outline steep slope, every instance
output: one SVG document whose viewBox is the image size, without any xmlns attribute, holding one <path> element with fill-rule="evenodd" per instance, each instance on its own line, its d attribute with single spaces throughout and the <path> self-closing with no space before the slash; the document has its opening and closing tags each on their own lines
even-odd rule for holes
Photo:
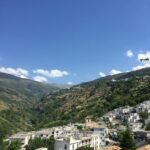
<svg viewBox="0 0 150 150">
<path fill-rule="evenodd" d="M 26 130 L 30 129 L 34 127 L 34 118 L 36 118 L 36 113 L 34 110 L 34 108 L 36 104 L 41 98 L 42 97 L 50 92 L 55 91 L 59 89 L 56 85 L 44 84 L 30 80 L 26 79 L 22 79 L 8 74 L 2 73 L 0 73 L 0 131 L 5 131 L 9 133 L 12 132 L 19 130 Z"/>
<path fill-rule="evenodd" d="M 105 113 L 111 110 L 120 106 L 129 105 L 135 105 L 145 100 L 150 99 L 150 68 L 146 68 L 141 70 L 109 76 L 102 78 L 98 79 L 94 81 L 80 84 L 69 89 L 61 90 L 52 94 L 50 94 L 42 99 L 38 105 L 37 109 L 39 113 L 39 127 L 44 127 L 42 126 L 48 127 L 56 124 L 60 124 L 65 123 L 70 121 L 74 122 L 75 121 L 84 121 L 85 116 L 92 115 L 96 119 Z"/>
<path fill-rule="evenodd" d="M 0 88 L 11 89 L 15 90 L 26 95 L 30 96 L 34 96 L 37 100 L 41 98 L 43 95 L 47 94 L 52 91 L 54 91 L 60 89 L 57 85 L 58 84 L 45 84 L 38 82 L 32 80 L 19 78 L 8 74 L 2 73 L 0 73 Z"/>
<path fill-rule="evenodd" d="M 135 105 L 145 100 L 150 99 L 150 67 L 142 70 L 110 76 L 102 78 L 89 82 L 84 83 L 74 86 L 69 89 L 64 89 L 58 90 L 59 88 L 54 85 L 42 84 L 34 81 L 23 79 L 18 78 L 11 75 L 0 73 L 0 134 L 9 134 L 22 130 L 31 130 L 39 128 L 48 127 L 60 124 L 77 121 L 78 122 L 82 122 L 86 116 L 92 115 L 97 120 L 100 116 L 109 111 L 120 106 L 129 105 Z"/>
</svg>

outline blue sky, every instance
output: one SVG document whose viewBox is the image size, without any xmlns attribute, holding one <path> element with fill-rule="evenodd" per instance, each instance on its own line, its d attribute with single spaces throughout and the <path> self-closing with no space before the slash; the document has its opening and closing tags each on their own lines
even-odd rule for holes
<svg viewBox="0 0 150 150">
<path fill-rule="evenodd" d="M 138 59 L 142 57 L 150 57 L 150 1 L 148 0 L 98 0 L 27 0 L 1 0 L 0 3 L 0 71 L 10 73 L 17 76 L 30 78 L 39 81 L 61 83 L 67 83 L 67 82 L 75 84 L 80 82 L 92 80 L 105 75 L 139 69 L 145 67 L 149 67 L 150 63 L 141 63 Z"/>
</svg>

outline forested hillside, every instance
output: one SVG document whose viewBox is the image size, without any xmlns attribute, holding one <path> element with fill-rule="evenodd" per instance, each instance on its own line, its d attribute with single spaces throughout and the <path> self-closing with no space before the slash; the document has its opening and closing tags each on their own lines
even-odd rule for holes
<svg viewBox="0 0 150 150">
<path fill-rule="evenodd" d="M 85 117 L 91 115 L 96 119 L 97 119 L 105 113 L 115 108 L 126 105 L 135 105 L 145 100 L 150 99 L 150 68 L 140 70 L 126 73 L 119 74 L 98 79 L 94 81 L 80 84 L 73 87 L 69 89 L 61 90 L 53 94 L 49 94 L 48 96 L 43 98 L 40 102 L 38 108 L 39 116 L 39 120 L 38 126 L 41 127 L 45 126 L 46 127 L 52 126 L 52 125 L 65 123 L 70 121 L 73 122 L 79 122 L 79 121 L 83 122 Z"/>
<path fill-rule="evenodd" d="M 30 130 L 53 126 L 60 125 L 71 122 L 83 122 L 86 116 L 93 116 L 93 118 L 97 119 L 104 114 L 109 111 L 115 108 L 126 105 L 135 105 L 143 101 L 150 99 L 150 68 L 146 68 L 141 70 L 104 77 L 93 81 L 80 84 L 74 86 L 69 89 L 61 89 L 56 86 L 52 85 L 39 83 L 34 81 L 23 79 L 18 78 L 10 75 L 1 73 L 0 76 L 0 134 L 10 134 L 22 130 Z"/>
<path fill-rule="evenodd" d="M 34 128 L 34 118 L 36 118 L 36 114 L 34 110 L 34 108 L 36 104 L 42 97 L 50 92 L 55 91 L 59 89 L 56 85 L 44 84 L 30 80 L 24 79 L 19 78 L 8 74 L 2 73 L 0 73 L 0 131 L 6 133 L 16 132 L 20 130 L 29 130 Z"/>
</svg>

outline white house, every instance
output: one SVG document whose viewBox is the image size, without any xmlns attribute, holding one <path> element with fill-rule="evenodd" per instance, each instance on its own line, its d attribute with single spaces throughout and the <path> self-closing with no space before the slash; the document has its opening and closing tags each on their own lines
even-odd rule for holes
<svg viewBox="0 0 150 150">
<path fill-rule="evenodd" d="M 94 128 L 93 130 L 93 134 L 91 135 L 95 136 L 93 135 L 97 135 L 97 137 L 99 138 L 98 142 L 99 140 L 98 144 L 99 142 L 99 146 L 103 146 L 106 145 L 106 141 L 105 140 L 108 134 L 108 129 L 106 128 Z"/>
<path fill-rule="evenodd" d="M 130 116 L 129 115 L 127 119 L 128 123 L 135 123 L 139 121 L 140 119 L 140 117 L 138 113 L 131 113 Z"/>
<path fill-rule="evenodd" d="M 79 147 L 92 147 L 96 150 L 102 146 L 105 146 L 106 144 L 105 139 L 108 133 L 108 130 L 105 128 L 94 128 L 92 132 L 86 133 L 79 133 L 71 136 L 71 135 L 66 136 L 58 138 L 55 141 L 55 150 L 75 150 Z"/>
<path fill-rule="evenodd" d="M 67 137 L 63 138 L 59 138 L 55 140 L 55 143 L 54 150 L 75 150 L 79 147 L 81 147 L 82 141 L 80 139 L 76 139 L 72 137 Z"/>
<path fill-rule="evenodd" d="M 46 148 L 42 147 L 42 148 L 35 149 L 38 150 L 48 150 L 48 148 Z"/>
<path fill-rule="evenodd" d="M 30 134 L 23 133 L 19 133 L 14 135 L 10 137 L 9 138 L 10 143 L 11 142 L 15 141 L 19 141 L 21 144 L 22 149 L 24 146 L 28 145 L 29 139 L 31 138 Z"/>
</svg>

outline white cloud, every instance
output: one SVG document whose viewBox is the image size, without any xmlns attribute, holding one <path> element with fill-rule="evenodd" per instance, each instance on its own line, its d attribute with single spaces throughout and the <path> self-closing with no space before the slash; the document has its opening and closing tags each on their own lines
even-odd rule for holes
<svg viewBox="0 0 150 150">
<path fill-rule="evenodd" d="M 32 80 L 39 82 L 48 82 L 48 79 L 42 76 L 36 76 L 32 78 L 34 79 Z"/>
<path fill-rule="evenodd" d="M 18 77 L 22 78 L 27 79 L 28 77 L 24 75 L 21 75 Z"/>
<path fill-rule="evenodd" d="M 145 68 L 150 67 L 150 63 L 146 63 L 142 65 L 139 65 L 135 67 L 132 68 L 133 71 Z"/>
<path fill-rule="evenodd" d="M 27 70 L 20 68 L 14 68 L 6 67 L 8 68 L 2 67 L 0 68 L 0 72 L 6 73 L 17 76 L 23 78 L 27 78 L 29 74 L 28 70 Z"/>
<path fill-rule="evenodd" d="M 40 69 L 36 69 L 38 70 L 34 70 L 33 73 L 46 76 L 52 78 L 56 78 L 66 76 L 70 74 L 66 71 L 62 71 L 57 69 L 48 71 L 49 70 Z"/>
<path fill-rule="evenodd" d="M 99 72 L 99 76 L 101 77 L 105 77 L 107 75 L 105 73 L 101 72 Z"/>
<path fill-rule="evenodd" d="M 121 71 L 114 69 L 113 68 L 110 72 L 111 75 L 113 75 L 117 74 L 122 73 Z"/>
<path fill-rule="evenodd" d="M 150 56 L 150 51 L 145 52 L 141 51 L 139 52 L 141 53 L 137 54 L 137 60 L 140 62 L 139 65 L 138 65 L 134 67 L 133 66 L 131 70 L 129 70 L 123 72 L 128 72 L 138 70 L 145 68 L 150 67 Z M 117 74 L 122 73 L 122 71 L 114 69 L 113 68 L 110 72 L 110 75 L 113 75 Z M 133 54 L 132 50 L 128 50 L 126 53 L 127 56 L 129 57 L 133 57 L 134 56 L 134 52 Z M 102 77 L 106 75 L 102 72 L 101 72 L 98 74 Z M 144 61 L 141 61 L 141 59 L 147 59 L 148 57 L 149 60 L 145 61 L 147 60 Z"/>
<path fill-rule="evenodd" d="M 138 55 L 138 59 L 137 57 L 138 61 L 141 61 L 141 59 L 145 59 L 148 58 L 150 60 L 150 51 L 145 52 L 147 53 L 139 53 Z M 150 63 L 150 61 L 145 61 L 143 62 L 146 63 Z"/>
<path fill-rule="evenodd" d="M 69 85 L 73 85 L 73 83 L 69 81 L 69 82 L 66 83 Z"/>
<path fill-rule="evenodd" d="M 134 56 L 133 51 L 132 50 L 128 50 L 126 53 L 126 56 L 130 58 Z"/>
<path fill-rule="evenodd" d="M 141 62 L 141 64 L 136 66 L 132 68 L 133 71 L 145 68 L 150 67 L 150 56 L 150 51 L 148 51 L 144 53 L 142 52 L 137 55 L 137 59 L 140 63 Z M 149 60 L 145 61 L 141 61 L 142 58 L 143 59 L 147 59 L 148 57 Z"/>
</svg>

